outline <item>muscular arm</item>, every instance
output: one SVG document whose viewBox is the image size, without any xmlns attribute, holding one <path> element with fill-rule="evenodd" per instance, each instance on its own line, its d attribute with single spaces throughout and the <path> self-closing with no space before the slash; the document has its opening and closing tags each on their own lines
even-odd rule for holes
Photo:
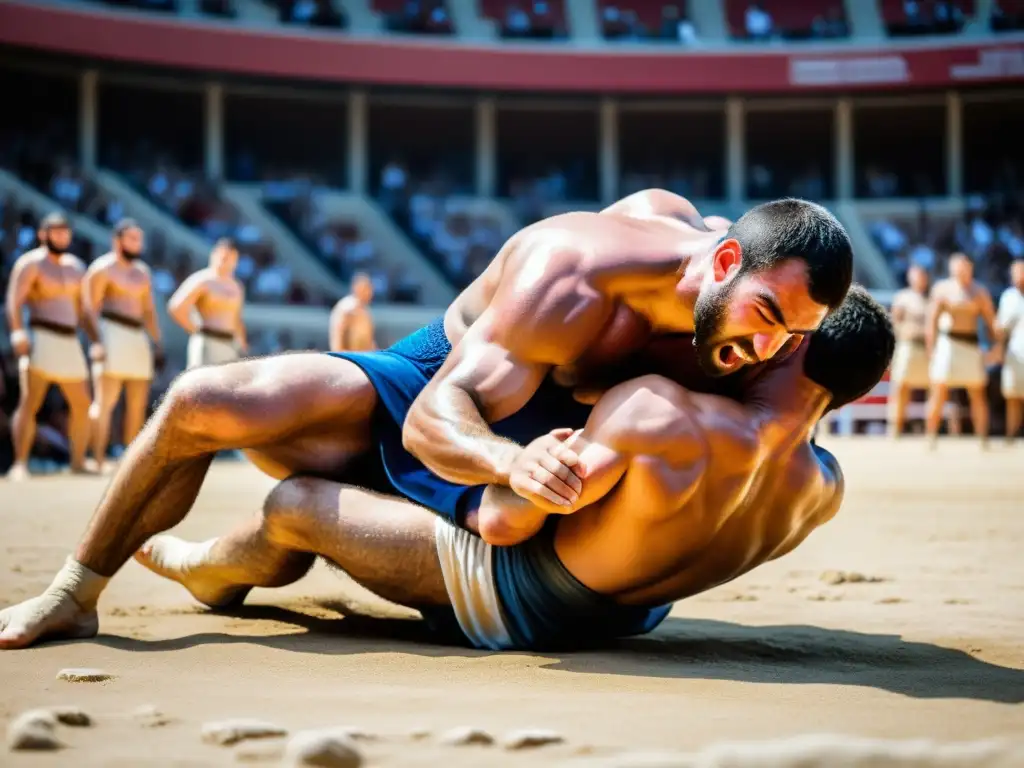
<svg viewBox="0 0 1024 768">
<path fill-rule="evenodd" d="M 329 325 L 329 341 L 330 351 L 335 352 L 346 351 L 345 341 L 347 333 L 347 328 L 350 318 L 350 314 L 343 298 L 333 308 L 330 316 Z"/>
<path fill-rule="evenodd" d="M 23 258 L 16 261 L 11 273 L 6 294 L 6 313 L 9 332 L 13 334 L 24 331 L 22 319 L 23 310 L 31 291 L 32 286 L 38 274 L 38 268 L 36 264 L 28 259 Z"/>
<path fill-rule="evenodd" d="M 519 452 L 519 445 L 496 435 L 488 425 L 515 413 L 534 395 L 552 366 L 574 361 L 602 329 L 613 308 L 603 297 L 580 290 L 578 255 L 564 252 L 533 253 L 532 261 L 506 271 L 490 307 L 480 316 L 413 404 L 403 427 L 404 446 L 435 474 L 451 482 L 469 485 L 497 484 L 508 485 L 511 468 Z"/>
<path fill-rule="evenodd" d="M 142 301 L 143 321 L 144 326 L 154 345 L 161 347 L 161 332 L 154 299 L 151 279 L 148 270 L 146 274 L 147 279 L 145 291 Z"/>
<path fill-rule="evenodd" d="M 206 291 L 206 280 L 202 274 L 196 273 L 187 278 L 179 287 L 170 298 L 167 306 L 170 318 L 190 335 L 195 333 L 197 329 L 191 318 L 191 313 L 196 304 Z"/>
<path fill-rule="evenodd" d="M 696 400 L 713 396 L 691 394 L 674 383 L 659 376 L 645 376 L 617 386 L 608 391 L 594 408 L 585 427 L 569 439 L 569 445 L 579 453 L 581 463 L 587 470 L 578 508 L 582 508 L 600 501 L 615 489 L 631 465 L 637 461 L 648 464 L 666 461 L 674 465 L 689 464 L 700 459 L 707 451 L 706 434 L 693 417 Z M 482 538 L 493 545 L 510 546 L 530 538 L 542 527 L 547 516 L 545 512 L 503 487 L 492 485 L 485 492 L 475 523 Z M 630 513 L 654 517 L 674 510 L 679 490 L 668 482 L 651 489 L 646 503 Z"/>
<path fill-rule="evenodd" d="M 932 288 L 928 305 L 928 312 L 925 330 L 925 340 L 927 349 L 929 354 L 933 351 L 938 331 L 938 326 L 943 304 L 939 285 Z"/>
<path fill-rule="evenodd" d="M 244 320 L 244 312 L 246 297 L 244 286 L 239 283 L 241 293 L 235 316 L 234 332 L 236 344 L 243 354 L 248 352 L 248 348 L 247 331 Z"/>
<path fill-rule="evenodd" d="M 990 338 L 994 344 L 998 344 L 1002 337 L 1002 330 L 997 322 L 994 305 L 990 294 L 986 288 L 979 286 L 979 309 L 986 326 Z"/>
<path fill-rule="evenodd" d="M 99 319 L 108 283 L 108 278 L 103 268 L 95 261 L 86 272 L 83 281 L 81 293 L 82 299 L 82 315 L 83 327 L 91 342 L 97 343 L 101 340 Z"/>
</svg>

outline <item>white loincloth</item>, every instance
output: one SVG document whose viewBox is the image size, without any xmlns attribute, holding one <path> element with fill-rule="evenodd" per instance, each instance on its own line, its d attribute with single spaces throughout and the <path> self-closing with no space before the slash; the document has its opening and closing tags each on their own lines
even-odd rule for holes
<svg viewBox="0 0 1024 768">
<path fill-rule="evenodd" d="M 236 348 L 232 342 L 225 339 L 198 331 L 189 338 L 187 350 L 187 365 L 188 369 L 210 365 L 217 365 L 237 361 L 240 357 Z"/>
<path fill-rule="evenodd" d="M 100 319 L 100 329 L 106 356 L 99 367 L 102 375 L 117 379 L 130 380 L 152 380 L 154 375 L 154 363 L 150 341 L 144 329 L 140 327 L 136 328 L 104 317 Z"/>
<path fill-rule="evenodd" d="M 890 371 L 890 379 L 893 384 L 901 384 L 914 389 L 927 389 L 930 383 L 929 370 L 929 363 L 926 349 L 923 343 L 906 340 L 901 340 L 896 343 Z"/>
<path fill-rule="evenodd" d="M 937 337 L 929 371 L 931 383 L 944 384 L 952 388 L 965 387 L 969 388 L 984 387 L 987 383 L 987 376 L 985 368 L 983 352 L 978 344 L 953 338 L 941 332 Z"/>
<path fill-rule="evenodd" d="M 30 355 L 19 358 L 19 369 L 26 369 L 50 381 L 58 383 L 69 382 L 78 382 L 88 379 L 89 371 L 84 353 L 76 332 L 66 334 L 40 327 L 31 327 L 32 341 Z"/>
<path fill-rule="evenodd" d="M 492 569 L 492 546 L 478 537 L 451 524 L 439 516 L 435 526 L 435 541 L 447 591 L 460 628 L 474 647 L 495 650 L 512 648 L 512 639 L 507 629 L 501 610 Z"/>
<path fill-rule="evenodd" d="M 1012 350 L 1007 352 L 1002 368 L 1001 379 L 1001 388 L 1004 399 L 1024 399 L 1024 356 L 1016 355 Z"/>
</svg>

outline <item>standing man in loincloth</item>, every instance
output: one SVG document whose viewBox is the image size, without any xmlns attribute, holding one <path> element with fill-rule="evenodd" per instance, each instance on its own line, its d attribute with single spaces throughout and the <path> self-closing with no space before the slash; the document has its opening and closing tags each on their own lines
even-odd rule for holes
<svg viewBox="0 0 1024 768">
<path fill-rule="evenodd" d="M 81 284 L 85 266 L 77 257 L 67 252 L 72 240 L 72 230 L 66 218 L 57 212 L 43 218 L 38 233 L 41 246 L 22 255 L 14 264 L 7 291 L 6 310 L 12 348 L 18 360 L 20 387 L 19 403 L 11 421 L 15 456 L 8 478 L 16 481 L 28 476 L 27 463 L 35 438 L 35 418 L 51 386 L 56 383 L 70 408 L 68 436 L 71 450 L 71 470 L 83 473 L 89 434 L 89 393 L 88 368 L 78 336 L 81 307 Z M 23 328 L 23 312 L 28 309 L 30 333 Z"/>
<path fill-rule="evenodd" d="M 949 260 L 949 277 L 939 281 L 933 286 L 926 330 L 926 342 L 930 358 L 929 376 L 931 384 L 926 417 L 926 432 L 934 446 L 936 440 L 944 406 L 951 388 L 962 388 L 967 391 L 973 427 L 983 446 L 988 444 L 989 410 L 986 398 L 987 375 L 978 332 L 979 319 L 984 320 L 991 339 L 998 339 L 993 302 L 987 290 L 973 279 L 973 264 L 966 254 L 954 253 Z"/>
<path fill-rule="evenodd" d="M 1006 342 L 1001 379 L 1001 389 L 1006 402 L 1006 435 L 1008 440 L 1012 440 L 1019 430 L 1024 420 L 1024 260 L 1017 260 L 1011 265 L 1010 272 L 1011 285 L 1000 297 L 998 316 L 998 324 L 1005 336 Z"/>
<path fill-rule="evenodd" d="M 929 275 L 921 265 L 913 265 L 907 272 L 908 287 L 897 292 L 892 300 L 891 313 L 896 332 L 897 341 L 890 374 L 891 389 L 888 401 L 890 409 L 889 423 L 890 435 L 895 438 L 902 434 L 911 393 L 916 390 L 929 390 L 929 361 L 925 341 L 928 306 Z"/>
<path fill-rule="evenodd" d="M 135 221 L 127 219 L 118 223 L 114 230 L 112 250 L 95 261 L 87 270 L 83 285 L 83 298 L 86 320 L 92 330 L 94 341 L 90 348 L 90 358 L 93 364 L 94 398 L 90 412 L 93 424 L 92 447 L 94 458 L 102 465 L 107 455 L 111 417 L 123 390 L 125 398 L 123 441 L 126 448 L 142 428 L 145 419 L 155 361 L 162 363 L 161 336 L 153 298 L 150 270 L 141 260 L 144 246 L 144 232 Z"/>
<path fill-rule="evenodd" d="M 369 307 L 373 297 L 373 285 L 368 275 L 364 273 L 357 273 L 352 277 L 350 294 L 337 302 L 331 312 L 329 334 L 330 352 L 368 351 L 376 349 L 373 320 Z"/>
<path fill-rule="evenodd" d="M 168 301 L 168 311 L 171 318 L 190 335 L 187 356 L 187 369 L 236 361 L 247 352 L 247 338 L 243 315 L 245 300 L 244 286 L 234 276 L 239 254 L 234 242 L 225 238 L 218 241 L 211 252 L 208 267 L 200 270 L 186 279 Z M 193 318 L 193 310 L 198 316 L 198 325 Z"/>
</svg>

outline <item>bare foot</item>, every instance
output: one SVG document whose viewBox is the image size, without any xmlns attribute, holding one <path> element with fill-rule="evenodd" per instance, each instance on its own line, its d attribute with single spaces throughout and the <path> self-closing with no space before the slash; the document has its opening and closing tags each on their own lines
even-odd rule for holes
<svg viewBox="0 0 1024 768">
<path fill-rule="evenodd" d="M 200 543 L 190 543 L 168 534 L 151 538 L 135 555 L 135 560 L 158 575 L 181 584 L 200 602 L 211 608 L 220 609 L 240 605 L 251 588 L 247 586 L 239 586 L 218 576 L 216 566 L 209 564 L 209 552 L 216 539 Z"/>
<path fill-rule="evenodd" d="M 33 644 L 38 640 L 65 638 L 77 639 L 94 637 L 98 631 L 98 617 L 95 611 L 84 610 L 67 592 L 47 591 L 41 595 L 0 611 L 0 649 L 12 649 L 23 648 Z"/>
<path fill-rule="evenodd" d="M 6 476 L 6 480 L 13 482 L 20 482 L 26 480 L 30 477 L 26 464 L 17 463 L 12 465 Z"/>
</svg>

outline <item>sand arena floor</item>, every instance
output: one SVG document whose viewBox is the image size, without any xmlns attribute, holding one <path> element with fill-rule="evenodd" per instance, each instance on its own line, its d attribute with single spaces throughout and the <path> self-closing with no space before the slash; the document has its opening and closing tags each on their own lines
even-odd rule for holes
<svg viewBox="0 0 1024 768">
<path fill-rule="evenodd" d="M 838 517 L 794 553 L 733 583 L 680 604 L 658 632 L 607 651 L 564 655 L 476 652 L 425 644 L 419 623 L 386 606 L 319 565 L 306 580 L 281 591 L 256 590 L 238 616 L 216 615 L 197 608 L 185 591 L 129 562 L 100 602 L 102 634 L 94 640 L 0 653 L 0 723 L 33 706 L 78 703 L 97 719 L 96 728 L 60 730 L 68 750 L 46 754 L 0 752 L 0 765 L 235 765 L 254 749 L 274 751 L 276 745 L 217 747 L 199 740 L 203 721 L 239 716 L 263 718 L 293 729 L 333 725 L 359 726 L 384 738 L 364 748 L 368 765 L 542 765 L 594 760 L 649 750 L 694 750 L 719 740 L 775 738 L 811 732 L 965 740 L 1024 733 L 1024 444 L 983 453 L 970 441 L 946 441 L 934 455 L 920 442 L 824 438 L 841 459 L 847 474 L 847 499 Z M 66 477 L 0 485 L 0 607 L 22 600 L 44 588 L 76 541 L 106 481 Z M 257 508 L 272 483 L 247 465 L 217 464 L 191 516 L 177 531 L 188 539 L 209 538 Z M 413 742 L 408 733 L 421 726 L 437 733 L 459 725 L 479 726 L 500 735 L 511 729 L 541 726 L 564 734 L 566 744 L 524 754 L 484 747 L 442 748 L 434 738 Z M 117 676 L 104 684 L 68 684 L 54 678 L 64 667 L 101 667 Z M 146 729 L 128 714 L 146 703 L 158 706 L 172 722 Z M 836 584 L 835 571 L 860 574 L 864 580 Z M 371 618 L 345 617 L 354 606 Z"/>
</svg>

